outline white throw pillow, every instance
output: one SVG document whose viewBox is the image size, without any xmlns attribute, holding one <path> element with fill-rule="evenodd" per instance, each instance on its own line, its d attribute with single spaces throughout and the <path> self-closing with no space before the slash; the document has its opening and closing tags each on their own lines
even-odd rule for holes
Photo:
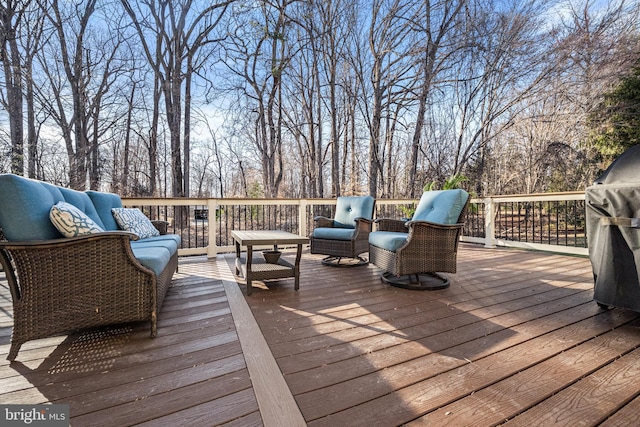
<svg viewBox="0 0 640 427">
<path fill-rule="evenodd" d="M 51 221 L 61 234 L 66 237 L 73 237 L 86 235 L 103 232 L 105 231 L 82 211 L 73 205 L 66 202 L 60 201 L 51 208 L 49 215 Z"/>
<path fill-rule="evenodd" d="M 156 228 L 144 214 L 143 212 L 136 208 L 112 208 L 112 213 L 119 226 L 122 230 L 131 232 L 137 235 L 141 239 L 160 235 L 159 231 Z"/>
</svg>

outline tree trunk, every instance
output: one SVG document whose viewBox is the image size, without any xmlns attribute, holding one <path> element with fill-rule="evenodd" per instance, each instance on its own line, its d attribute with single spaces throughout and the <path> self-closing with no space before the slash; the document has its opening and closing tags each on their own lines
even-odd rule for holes
<svg viewBox="0 0 640 427">
<path fill-rule="evenodd" d="M 38 158 L 37 142 L 35 104 L 35 96 L 33 78 L 28 78 L 26 82 L 27 123 L 27 138 L 28 160 L 28 177 L 34 179 L 41 179 L 42 177 L 38 167 L 37 156 Z M 26 71 L 27 75 L 32 76 L 32 62 L 30 58 L 27 64 Z"/>
<path fill-rule="evenodd" d="M 136 83 L 132 84 L 129 102 L 129 110 L 127 116 L 127 121 L 125 133 L 123 153 L 121 184 L 122 191 L 126 194 L 131 194 L 129 187 L 130 150 L 131 129 L 133 112 L 134 100 L 136 89 Z"/>
<path fill-rule="evenodd" d="M 193 69 L 192 68 L 192 57 L 189 55 L 187 62 L 187 72 L 185 76 L 184 110 L 184 134 L 183 138 L 184 174 L 184 186 L 183 193 L 185 197 L 190 197 L 190 136 L 191 128 L 190 124 L 191 110 L 191 85 Z"/>
<path fill-rule="evenodd" d="M 380 60 L 376 60 L 374 66 L 372 78 L 374 83 L 373 92 L 373 108 L 371 122 L 369 152 L 369 194 L 375 198 L 378 193 L 378 183 L 379 171 L 381 167 L 379 155 L 381 130 L 382 110 L 382 100 L 383 92 L 381 88 L 380 64 Z"/>
<path fill-rule="evenodd" d="M 11 172 L 20 175 L 24 174 L 23 122 L 23 94 L 22 90 L 23 72 L 20 55 L 17 43 L 16 29 L 13 20 L 16 11 L 4 5 L 0 7 L 0 16 L 2 27 L 0 31 L 0 58 L 2 61 L 4 70 L 6 91 L 6 102 L 5 107 L 9 116 L 10 139 L 11 143 Z"/>
<path fill-rule="evenodd" d="M 181 143 L 180 139 L 181 135 L 181 81 L 179 70 L 174 69 L 171 76 L 166 80 L 171 82 L 170 87 L 165 87 L 164 94 L 167 118 L 169 125 L 170 137 L 171 157 L 172 197 L 183 197 L 184 193 L 181 154 Z"/>
<path fill-rule="evenodd" d="M 409 198 L 414 199 L 418 193 L 416 190 L 416 180 L 418 160 L 418 155 L 421 143 L 421 138 L 425 119 L 426 109 L 426 105 L 430 88 L 430 74 L 427 70 L 428 60 L 423 65 L 424 74 L 419 99 L 418 112 L 416 118 L 416 123 L 412 139 L 411 157 L 409 171 L 409 181 L 408 186 L 409 194 Z"/>
</svg>

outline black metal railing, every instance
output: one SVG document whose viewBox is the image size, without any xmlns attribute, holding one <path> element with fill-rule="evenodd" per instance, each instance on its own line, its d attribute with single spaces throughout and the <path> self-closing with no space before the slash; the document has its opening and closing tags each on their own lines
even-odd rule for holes
<svg viewBox="0 0 640 427">
<path fill-rule="evenodd" d="M 149 218 L 168 221 L 168 232 L 178 234 L 182 237 L 182 254 L 214 254 L 220 251 L 229 251 L 233 243 L 230 234 L 232 230 L 246 229 L 251 230 L 278 229 L 305 236 L 311 235 L 314 225 L 313 217 L 322 216 L 331 218 L 335 216 L 335 199 L 123 199 L 125 205 L 139 207 Z M 491 246 L 499 245 L 514 246 L 533 243 L 549 246 L 551 250 L 566 251 L 562 248 L 579 248 L 578 253 L 587 246 L 585 226 L 585 210 L 584 193 L 560 193 L 551 195 L 500 196 L 472 200 L 468 210 L 462 239 Z M 416 202 L 411 200 L 389 200 L 381 199 L 376 201 L 375 218 L 410 218 Z"/>
</svg>

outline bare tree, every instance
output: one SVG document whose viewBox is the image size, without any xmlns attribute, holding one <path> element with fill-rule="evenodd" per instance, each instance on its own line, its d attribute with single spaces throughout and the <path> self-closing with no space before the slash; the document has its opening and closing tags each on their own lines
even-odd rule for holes
<svg viewBox="0 0 640 427">
<path fill-rule="evenodd" d="M 321 30 L 317 22 L 318 11 L 315 2 L 308 2 L 301 6 L 302 10 L 299 14 L 301 18 L 299 24 L 291 32 L 296 32 L 296 38 L 289 37 L 290 40 L 294 39 L 300 41 L 301 45 L 297 49 L 297 55 L 293 56 L 287 71 L 288 81 L 283 85 L 285 108 L 282 110 L 286 118 L 285 125 L 288 131 L 293 135 L 300 158 L 299 166 L 302 170 L 302 179 L 305 185 L 301 193 L 314 197 L 323 197 L 325 191 L 324 180 L 325 174 L 324 170 L 325 154 L 322 120 L 323 115 L 322 104 L 323 93 L 320 79 L 321 69 Z"/>
<path fill-rule="evenodd" d="M 189 196 L 188 159 L 190 148 L 191 81 L 198 65 L 195 61 L 198 51 L 207 45 L 217 40 L 210 38 L 232 0 L 216 2 L 198 10 L 199 3 L 192 0 L 171 1 L 167 0 L 146 0 L 133 3 L 128 0 L 120 0 L 135 26 L 149 64 L 152 68 L 165 102 L 165 109 L 171 140 L 172 196 Z M 183 152 L 186 159 L 185 165 L 182 161 Z M 181 132 L 184 121 L 184 134 Z"/>
<path fill-rule="evenodd" d="M 89 0 L 70 9 L 61 9 L 59 0 L 52 0 L 50 5 L 42 4 L 58 45 L 51 48 L 58 52 L 64 77 L 53 68 L 49 56 L 40 56 L 40 62 L 47 75 L 54 94 L 55 104 L 50 105 L 50 111 L 60 128 L 66 145 L 69 163 L 69 176 L 71 189 L 85 189 L 88 167 L 88 161 L 91 151 L 88 133 L 89 129 L 89 118 L 87 105 L 88 97 L 87 89 L 90 76 L 85 49 L 85 39 L 87 35 L 90 19 L 94 12 L 97 0 Z M 71 112 L 70 117 L 65 106 L 66 90 L 64 78 L 69 86 L 68 90 L 72 99 Z M 55 54 L 50 50 L 51 55 Z"/>
<path fill-rule="evenodd" d="M 5 0 L 0 6 L 0 132 L 3 169 L 72 186 L 98 188 L 111 176 L 112 190 L 128 194 L 190 196 L 191 178 L 198 194 L 335 197 L 342 194 L 367 192 L 378 197 L 415 196 L 424 182 L 443 180 L 460 171 L 469 176 L 477 194 L 575 189 L 585 185 L 606 162 L 587 143 L 589 113 L 640 57 L 637 2 L 583 0 L 419 0 L 348 1 L 344 0 L 260 0 L 251 2 L 174 0 L 107 1 Z M 226 120 L 220 124 L 201 112 L 213 110 Z M 572 174 L 561 173 L 568 168 L 578 171 Z M 198 131 L 209 132 L 203 141 Z"/>
<path fill-rule="evenodd" d="M 42 179 L 41 170 L 37 161 L 38 157 L 38 135 L 40 126 L 37 117 L 37 110 L 41 110 L 36 104 L 36 92 L 34 70 L 34 60 L 37 53 L 41 48 L 45 41 L 41 38 L 44 27 L 44 14 L 39 7 L 35 6 L 29 10 L 29 18 L 26 22 L 26 37 L 22 38 L 24 52 L 25 96 L 27 117 L 26 122 L 27 131 L 28 177 Z"/>
<path fill-rule="evenodd" d="M 552 41 L 550 27 L 546 31 L 541 18 L 548 7 L 544 1 L 521 3 L 515 1 L 499 13 L 478 4 L 473 21 L 472 42 L 468 51 L 464 53 L 460 65 L 462 78 L 455 83 L 456 103 L 455 115 L 451 119 L 451 128 L 455 129 L 450 165 L 451 175 L 462 172 L 473 163 L 481 174 L 485 167 L 484 162 L 488 153 L 486 149 L 487 145 L 509 130 L 518 119 L 528 103 L 540 96 L 544 79 L 552 73 L 561 61 L 561 57 L 551 54 Z M 476 190 L 480 195 L 485 191 L 477 186 Z"/>
<path fill-rule="evenodd" d="M 455 50 L 461 48 L 462 37 L 452 36 L 457 25 L 462 21 L 460 17 L 467 2 L 466 0 L 451 1 L 447 0 L 433 3 L 429 0 L 425 0 L 417 12 L 412 25 L 419 41 L 415 54 L 419 61 L 419 81 L 417 87 L 418 108 L 412 140 L 411 159 L 409 170 L 408 196 L 412 198 L 416 197 L 416 182 L 418 163 L 418 159 L 426 114 L 427 104 L 433 83 L 440 68 L 446 67 L 447 60 Z"/>
<path fill-rule="evenodd" d="M 573 107 L 574 116 L 582 135 L 582 146 L 586 151 L 591 164 L 590 172 L 585 178 L 583 185 L 589 185 L 599 172 L 606 167 L 620 153 L 613 151 L 604 157 L 591 145 L 586 143 L 587 123 L 589 116 L 603 99 L 603 95 L 619 83 L 621 79 L 627 76 L 640 59 L 640 37 L 638 31 L 640 23 L 640 8 L 637 2 L 620 0 L 607 2 L 606 7 L 602 7 L 595 1 L 589 0 L 577 4 L 569 3 L 569 14 L 563 19 L 560 37 L 559 46 L 565 54 L 566 60 L 565 72 L 561 77 L 565 83 L 562 93 L 574 100 Z"/>
<path fill-rule="evenodd" d="M 330 121 L 330 129 L 329 142 L 331 149 L 331 167 L 332 197 L 341 196 L 340 163 L 341 152 L 340 147 L 340 134 L 346 131 L 340 128 L 339 87 L 341 70 L 340 65 L 345 63 L 346 56 L 345 52 L 348 48 L 348 44 L 351 39 L 350 34 L 352 30 L 349 25 L 353 23 L 354 3 L 350 1 L 338 0 L 322 1 L 317 3 L 321 27 L 320 33 L 322 42 L 320 45 L 323 58 L 326 82 L 328 89 L 328 114 Z"/>
<path fill-rule="evenodd" d="M 232 35 L 227 46 L 227 56 L 231 59 L 225 63 L 238 80 L 236 88 L 246 99 L 245 107 L 247 113 L 247 120 L 252 126 L 251 140 L 257 150 L 261 165 L 263 191 L 267 197 L 277 197 L 283 177 L 283 129 L 284 125 L 283 98 L 283 79 L 290 60 L 288 40 L 290 20 L 288 15 L 289 7 L 298 0 L 279 0 L 275 2 L 263 1 L 256 2 L 255 7 L 234 16 L 229 30 Z"/>
<path fill-rule="evenodd" d="M 582 2 L 578 8 L 568 1 L 563 18 L 551 29 L 552 41 L 543 60 L 550 71 L 541 78 L 536 91 L 518 101 L 516 115 L 512 116 L 509 127 L 500 133 L 492 132 L 496 139 L 488 140 L 476 165 L 483 164 L 483 178 L 478 178 L 485 193 L 499 193 L 580 190 L 591 184 L 599 169 L 606 166 L 585 143 L 588 133 L 586 123 L 588 115 L 602 98 L 602 94 L 623 76 L 639 56 L 639 40 L 637 35 L 638 9 L 623 2 L 611 2 L 603 8 L 595 6 L 595 2 Z M 542 39 L 538 37 L 536 43 L 541 44 Z"/>
<path fill-rule="evenodd" d="M 42 91 L 36 95 L 58 126 L 65 143 L 69 164 L 69 185 L 76 189 L 85 189 L 88 179 L 90 188 L 97 189 L 99 185 L 101 164 L 99 150 L 100 139 L 110 129 L 110 122 L 103 117 L 103 109 L 107 102 L 107 95 L 125 67 L 117 55 L 122 41 L 122 34 L 97 31 L 92 25 L 92 18 L 96 12 L 97 0 L 90 0 L 74 5 L 52 0 L 50 4 L 42 4 L 46 17 L 50 25 L 51 37 L 48 49 L 38 52 L 38 61 L 47 79 L 50 93 Z M 101 31 L 108 21 L 103 17 L 99 17 L 99 24 Z M 109 35 L 106 39 L 100 39 L 100 35 Z M 57 57 L 59 61 L 53 61 L 51 57 Z"/>
<path fill-rule="evenodd" d="M 408 60 L 406 40 L 408 34 L 407 15 L 410 11 L 409 5 L 399 0 L 374 0 L 372 7 L 370 24 L 368 34 L 369 52 L 371 56 L 371 65 L 368 77 L 371 83 L 370 104 L 364 106 L 370 113 L 366 115 L 368 121 L 369 135 L 369 193 L 375 197 L 378 193 L 380 180 L 383 176 L 383 170 L 385 139 L 382 127 L 384 113 L 390 111 L 390 101 L 393 102 L 392 92 L 401 79 L 407 79 L 407 72 L 411 67 Z M 363 80 L 366 76 L 360 75 Z"/>
<path fill-rule="evenodd" d="M 20 32 L 19 27 L 25 23 L 27 10 L 30 0 L 8 0 L 0 5 L 0 60 L 3 64 L 5 89 L 0 99 L 9 117 L 9 132 L 11 144 L 11 172 L 21 175 L 24 173 L 24 135 L 23 126 L 24 122 L 23 113 L 24 100 L 23 95 L 24 65 L 18 42 Z"/>
<path fill-rule="evenodd" d="M 201 177 L 200 182 L 203 183 L 211 175 L 211 192 L 218 197 L 225 197 L 226 193 L 225 171 L 224 166 L 231 163 L 223 153 L 220 142 L 217 137 L 217 133 L 212 124 L 205 113 L 201 112 L 202 121 L 207 129 L 210 139 L 203 150 L 204 152 L 200 157 L 201 162 L 197 162 L 200 172 L 198 175 Z M 205 193 L 204 189 L 199 187 L 198 193 Z"/>
</svg>

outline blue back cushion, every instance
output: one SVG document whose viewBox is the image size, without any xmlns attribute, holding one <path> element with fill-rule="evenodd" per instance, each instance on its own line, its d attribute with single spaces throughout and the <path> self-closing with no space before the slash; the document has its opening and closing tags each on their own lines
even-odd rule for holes
<svg viewBox="0 0 640 427">
<path fill-rule="evenodd" d="M 111 231 L 120 230 L 120 229 L 112 214 L 112 208 L 122 208 L 122 202 L 118 194 L 99 192 L 90 190 L 85 192 L 92 201 L 98 216 L 99 216 L 104 227 L 103 228 L 107 231 Z"/>
<path fill-rule="evenodd" d="M 64 201 L 73 205 L 81 210 L 102 228 L 107 229 L 103 220 L 103 216 L 98 213 L 88 193 L 60 187 L 45 182 L 28 179 L 14 174 L 0 174 L 0 225 L 6 238 L 11 241 L 29 241 L 55 239 L 63 237 L 50 221 L 49 214 L 52 206 L 58 202 Z M 114 225 L 109 230 L 117 230 L 118 228 L 108 207 L 108 218 Z M 114 203 L 113 196 L 117 197 L 117 203 L 121 204 L 119 197 L 114 195 L 105 196 Z"/>
<path fill-rule="evenodd" d="M 340 197 L 337 199 L 336 212 L 334 216 L 334 226 L 344 228 L 355 228 L 355 219 L 359 217 L 367 219 L 373 219 L 374 198 L 370 196 L 349 196 L 347 197 Z"/>
<path fill-rule="evenodd" d="M 92 201 L 86 193 L 66 188 L 58 188 L 63 197 L 66 202 L 71 204 L 78 208 L 94 221 L 98 225 L 104 230 L 104 224 L 97 212 Z"/>
<path fill-rule="evenodd" d="M 427 221 L 440 224 L 455 224 L 457 221 L 466 203 L 469 196 L 467 192 L 461 189 L 455 189 L 453 190 L 448 190 L 430 191 L 424 192 L 413 215 L 412 220 L 418 220 Z"/>
<path fill-rule="evenodd" d="M 62 236 L 50 221 L 49 214 L 51 207 L 59 201 L 64 200 L 58 188 L 52 185 L 10 174 L 1 174 L 0 179 L 0 225 L 7 240 L 12 241 L 31 241 L 61 238 Z"/>
</svg>

